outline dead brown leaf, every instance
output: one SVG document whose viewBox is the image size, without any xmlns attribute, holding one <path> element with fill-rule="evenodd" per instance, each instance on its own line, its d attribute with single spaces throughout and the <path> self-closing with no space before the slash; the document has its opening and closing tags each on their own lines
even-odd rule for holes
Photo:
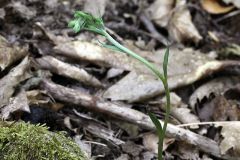
<svg viewBox="0 0 240 160">
<path fill-rule="evenodd" d="M 0 108 L 3 106 L 8 104 L 10 98 L 14 92 L 15 90 L 15 88 L 20 82 L 25 80 L 31 77 L 31 76 L 28 71 L 28 70 L 30 66 L 30 61 L 28 57 L 25 57 L 20 64 L 15 67 L 4 77 L 0 80 Z"/>
<path fill-rule="evenodd" d="M 218 0 L 202 0 L 200 1 L 203 8 L 203 9 L 212 14 L 221 14 L 226 13 L 230 11 L 235 7 L 233 6 L 226 6 L 222 5 L 220 1 Z"/>
<path fill-rule="evenodd" d="M 10 45 L 5 38 L 0 35 L 0 71 L 4 70 L 4 69 L 12 64 L 17 61 L 21 59 L 27 55 L 29 53 L 25 50 L 27 49 L 20 49 L 19 47 L 15 47 Z"/>
<path fill-rule="evenodd" d="M 17 97 L 10 98 L 9 103 L 8 105 L 2 108 L 1 107 L 1 112 L 0 117 L 1 119 L 6 120 L 9 118 L 10 114 L 15 112 L 17 111 L 21 111 L 30 112 L 30 109 L 28 105 L 28 100 L 26 94 L 27 93 L 23 90 L 22 90 L 15 96 Z"/>
<path fill-rule="evenodd" d="M 235 88 L 236 85 L 240 83 L 239 82 L 240 78 L 238 77 L 233 76 L 230 76 L 226 77 L 222 77 L 214 79 L 204 84 L 195 90 L 191 96 L 190 97 L 189 102 L 190 106 L 194 109 L 197 102 L 203 100 L 204 97 L 208 98 L 212 93 L 215 95 L 222 95 L 228 90 L 232 88 Z"/>
<path fill-rule="evenodd" d="M 48 97 L 46 92 L 42 90 L 31 90 L 26 92 L 28 100 L 30 105 L 37 104 L 35 105 L 45 104 L 49 103 L 51 101 L 49 97 Z"/>
<path fill-rule="evenodd" d="M 147 9 L 147 13 L 148 13 L 150 18 L 157 24 L 162 27 L 167 27 L 169 20 L 171 16 L 171 10 L 173 9 L 174 5 L 174 0 L 157 0 Z"/>
<path fill-rule="evenodd" d="M 185 4 L 180 4 L 182 1 L 180 1 L 179 0 L 179 5 L 175 6 L 177 7 L 172 16 L 169 22 L 168 27 L 168 31 L 173 40 L 179 42 L 179 43 L 183 43 L 188 41 L 192 41 L 196 43 L 198 43 L 201 39 L 202 41 L 202 37 L 199 33 L 197 29 L 193 23 L 191 19 L 192 19 L 190 12 L 186 7 Z"/>
<path fill-rule="evenodd" d="M 225 62 L 217 61 L 198 51 L 187 48 L 181 51 L 175 48 L 171 48 L 169 58 L 168 73 L 169 77 L 168 80 L 170 89 L 174 89 L 180 87 L 190 84 L 208 75 L 212 72 L 218 71 L 221 67 L 225 65 Z M 104 94 L 104 98 L 109 98 L 113 100 L 125 100 L 133 102 L 135 101 L 139 101 L 156 96 L 157 95 L 164 92 L 163 86 L 159 80 L 158 81 L 154 75 L 146 68 L 145 68 L 145 72 L 149 72 L 144 74 L 140 74 L 144 71 L 138 71 L 138 73 L 132 72 L 130 73 L 114 85 L 109 88 Z M 163 54 L 165 50 L 159 50 L 152 54 L 150 52 L 147 58 L 158 66 L 158 68 L 162 68 Z"/>
<path fill-rule="evenodd" d="M 221 153 L 224 155 L 228 153 L 230 153 L 232 157 L 233 156 L 240 157 L 240 127 L 240 123 L 234 123 L 230 125 L 223 125 L 222 128 L 221 135 L 222 135 L 224 139 L 221 141 L 220 145 Z"/>
<path fill-rule="evenodd" d="M 68 57 L 74 58 L 80 60 L 88 61 L 95 64 L 102 66 L 109 67 L 113 67 L 128 70 L 133 70 L 136 68 L 142 68 L 142 66 L 139 62 L 134 59 L 127 56 L 126 54 L 122 53 L 118 53 L 108 49 L 102 47 L 92 43 L 81 41 L 72 41 L 74 42 L 70 42 L 62 44 L 57 45 L 54 49 L 57 53 L 57 54 Z"/>
</svg>

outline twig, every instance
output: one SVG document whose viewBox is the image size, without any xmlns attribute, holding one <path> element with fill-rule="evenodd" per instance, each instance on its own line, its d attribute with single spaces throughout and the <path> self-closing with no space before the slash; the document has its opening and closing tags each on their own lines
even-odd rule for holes
<svg viewBox="0 0 240 160">
<path fill-rule="evenodd" d="M 126 121 L 137 125 L 143 128 L 151 130 L 156 130 L 156 129 L 148 115 L 133 109 L 118 105 L 104 100 L 99 98 L 82 92 L 78 90 L 71 89 L 54 83 L 47 80 L 43 80 L 41 87 L 49 92 L 55 99 L 80 106 L 82 106 L 88 109 L 96 111 L 116 118 L 121 119 Z M 201 150 L 216 157 L 228 159 L 233 158 L 226 155 L 221 155 L 219 146 L 216 142 L 206 137 L 202 136 L 190 131 L 171 124 L 168 124 L 166 132 L 167 136 L 182 141 L 184 141 L 197 147 Z M 162 120 L 159 122 L 163 124 Z"/>
<path fill-rule="evenodd" d="M 219 18 L 215 20 L 216 23 L 220 23 L 219 22 L 232 17 L 237 15 L 240 14 L 240 10 L 236 10 L 236 11 L 231 12 L 227 14 L 222 17 Z"/>
<path fill-rule="evenodd" d="M 179 127 L 186 127 L 198 125 L 230 125 L 234 123 L 240 123 L 240 121 L 217 121 L 213 122 L 204 122 L 192 123 L 184 124 L 176 125 Z"/>
<path fill-rule="evenodd" d="M 36 59 L 37 62 L 41 68 L 49 70 L 54 73 L 57 74 L 74 79 L 81 82 L 85 83 L 85 84 L 97 87 L 101 87 L 103 86 L 100 81 L 93 76 L 88 73 L 83 69 L 81 69 L 66 63 L 59 60 L 51 56 L 44 56 L 44 57 Z"/>
<path fill-rule="evenodd" d="M 162 35 L 158 32 L 153 24 L 144 14 L 140 14 L 139 19 L 140 17 L 140 19 L 147 29 L 151 34 L 152 38 L 153 37 L 166 46 L 170 44 L 169 43 L 167 39 Z"/>
</svg>

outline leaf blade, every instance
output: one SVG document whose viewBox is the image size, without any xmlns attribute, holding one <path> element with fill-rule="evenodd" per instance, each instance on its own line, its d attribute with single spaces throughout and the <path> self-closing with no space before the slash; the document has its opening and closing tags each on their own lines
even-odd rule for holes
<svg viewBox="0 0 240 160">
<path fill-rule="evenodd" d="M 164 55 L 163 68 L 164 76 L 166 80 L 167 78 L 167 68 L 168 64 L 169 52 L 169 47 L 167 47 L 167 48 Z"/>
<path fill-rule="evenodd" d="M 158 136 L 162 137 L 163 135 L 163 129 L 161 124 L 155 115 L 150 112 L 148 112 L 148 114 L 150 118 L 154 124 L 157 130 Z"/>
</svg>

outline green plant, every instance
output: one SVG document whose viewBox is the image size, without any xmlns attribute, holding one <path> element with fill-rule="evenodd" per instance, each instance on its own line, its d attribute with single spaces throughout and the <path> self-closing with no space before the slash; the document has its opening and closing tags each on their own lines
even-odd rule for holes
<svg viewBox="0 0 240 160">
<path fill-rule="evenodd" d="M 69 138 L 65 137 L 65 135 L 60 132 L 56 133 L 50 132 L 46 126 L 42 125 L 33 125 L 28 123 L 20 122 L 10 122 L 0 121 L 0 159 L 3 160 L 86 160 L 88 159 L 85 154 L 81 150 L 78 145 Z"/>
<path fill-rule="evenodd" d="M 91 14 L 80 11 L 76 11 L 74 15 L 74 19 L 73 20 L 69 22 L 69 27 L 71 27 L 76 33 L 83 29 L 86 30 L 99 34 L 105 37 L 110 43 L 110 45 L 106 44 L 101 44 L 105 47 L 113 50 L 118 51 L 125 53 L 138 60 L 148 67 L 156 76 L 157 78 L 161 80 L 164 86 L 167 101 L 166 108 L 166 113 L 164 123 L 162 127 L 162 125 L 154 114 L 150 113 L 149 114 L 150 117 L 157 129 L 158 137 L 159 135 L 158 154 L 158 159 L 161 160 L 163 159 L 163 142 L 166 132 L 167 125 L 169 120 L 170 110 L 170 95 L 168 86 L 167 75 L 168 58 L 169 54 L 169 49 L 166 50 L 164 57 L 163 70 L 163 74 L 151 63 L 144 58 L 125 47 L 118 42 L 113 38 L 111 36 L 106 30 L 104 26 L 104 24 L 102 18 L 92 16 Z"/>
</svg>

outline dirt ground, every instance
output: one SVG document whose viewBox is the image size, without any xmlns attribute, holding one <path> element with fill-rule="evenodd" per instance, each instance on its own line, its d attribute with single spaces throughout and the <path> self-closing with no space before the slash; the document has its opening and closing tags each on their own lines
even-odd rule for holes
<svg viewBox="0 0 240 160">
<path fill-rule="evenodd" d="M 124 54 L 102 47 L 100 43 L 108 43 L 104 37 L 85 31 L 76 33 L 68 27 L 68 23 L 73 17 L 75 11 L 81 10 L 103 18 L 106 29 L 116 40 L 150 61 L 161 70 L 163 62 L 163 55 L 168 45 L 170 49 L 168 72 L 168 81 L 171 92 L 171 117 L 164 144 L 164 160 L 197 160 L 238 159 L 240 155 L 240 95 L 240 4 L 237 0 L 227 4 L 226 0 L 134 0 L 0 0 L 0 117 L 4 120 L 46 124 L 51 131 L 65 131 L 69 137 L 73 138 L 79 145 L 92 159 L 105 160 L 152 160 L 157 159 L 157 145 L 158 139 L 153 125 L 147 114 L 148 110 L 153 113 L 161 120 L 164 119 L 166 99 L 163 86 L 145 66 L 136 60 Z"/>
</svg>

